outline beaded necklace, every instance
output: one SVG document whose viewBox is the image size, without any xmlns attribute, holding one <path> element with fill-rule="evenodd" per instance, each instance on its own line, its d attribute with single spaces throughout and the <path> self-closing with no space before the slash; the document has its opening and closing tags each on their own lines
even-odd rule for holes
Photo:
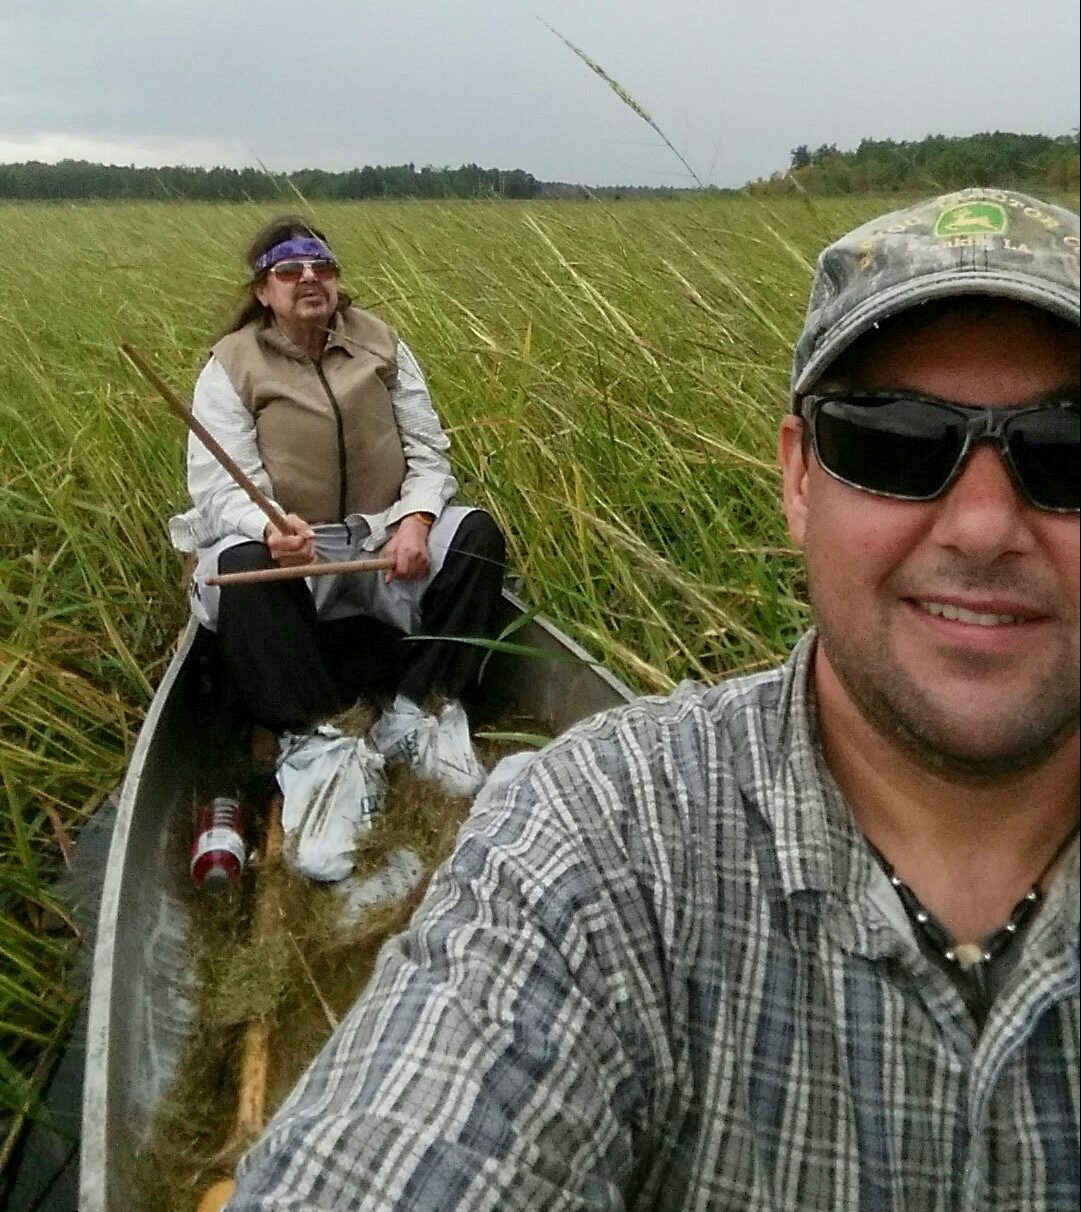
<svg viewBox="0 0 1081 1212">
<path fill-rule="evenodd" d="M 920 901 L 909 887 L 897 875 L 892 865 L 873 843 L 869 844 L 913 923 L 935 951 L 948 963 L 965 972 L 999 957 L 1036 913 L 1045 896 L 1041 886 L 1047 874 L 1078 834 L 1080 824 L 1076 822 L 1039 873 L 1027 893 L 1017 902 L 1005 924 L 979 941 L 959 943 Z"/>
</svg>

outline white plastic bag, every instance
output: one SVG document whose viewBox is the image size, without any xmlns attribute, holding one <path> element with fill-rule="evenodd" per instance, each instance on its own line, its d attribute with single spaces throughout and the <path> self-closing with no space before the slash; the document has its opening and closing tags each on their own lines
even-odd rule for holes
<svg viewBox="0 0 1081 1212">
<path fill-rule="evenodd" d="M 334 881 L 343 879 L 353 868 L 356 836 L 370 827 L 385 798 L 384 760 L 364 738 L 344 735 L 331 725 L 321 725 L 314 733 L 299 735 L 287 734 L 281 737 L 277 776 L 283 796 L 282 824 L 285 837 L 285 858 L 295 870 L 311 880 Z"/>
<path fill-rule="evenodd" d="M 436 716 L 426 714 L 411 700 L 399 695 L 372 727 L 370 735 L 372 742 L 389 764 L 408 763 L 419 776 L 436 782 L 453 796 L 472 797 L 484 783 L 487 774 L 474 752 L 465 711 L 458 702 L 447 703 Z"/>
<path fill-rule="evenodd" d="M 335 886 L 335 891 L 341 899 L 342 924 L 348 926 L 358 924 L 368 909 L 376 905 L 391 903 L 402 899 L 414 891 L 424 875 L 424 867 L 417 855 L 411 850 L 399 847 L 388 854 L 386 864 L 378 871 L 362 880 L 353 874 Z"/>
</svg>

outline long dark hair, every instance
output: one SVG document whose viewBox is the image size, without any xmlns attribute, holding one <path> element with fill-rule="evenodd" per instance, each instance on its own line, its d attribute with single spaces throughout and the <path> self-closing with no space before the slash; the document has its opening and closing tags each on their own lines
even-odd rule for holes
<svg viewBox="0 0 1081 1212">
<path fill-rule="evenodd" d="M 265 278 L 267 270 L 256 274 L 254 265 L 262 255 L 279 243 L 295 238 L 313 237 L 330 246 L 326 236 L 300 215 L 288 214 L 274 219 L 257 232 L 245 253 L 245 258 L 250 275 L 243 298 L 227 327 L 222 331 L 221 336 L 237 331 L 257 319 L 268 321 L 273 313 L 254 296 L 253 288 Z M 340 290 L 337 311 L 342 311 L 351 305 L 352 299 Z"/>
</svg>

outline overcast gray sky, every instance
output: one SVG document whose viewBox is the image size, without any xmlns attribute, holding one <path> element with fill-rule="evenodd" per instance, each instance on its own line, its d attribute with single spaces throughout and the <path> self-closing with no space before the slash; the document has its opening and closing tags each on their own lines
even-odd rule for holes
<svg viewBox="0 0 1081 1212">
<path fill-rule="evenodd" d="M 541 23 L 548 22 L 604 66 L 652 116 L 704 180 L 731 186 L 784 167 L 796 144 L 855 146 L 863 136 L 905 138 L 996 129 L 1059 134 L 1078 125 L 1077 0 L 964 1 L 805 0 L 376 0 L 143 0 L 0 0 L 0 162 L 71 157 L 120 163 L 345 168 L 373 162 L 524 168 L 542 179 L 616 184 L 689 184 L 677 160 L 650 130 Z"/>
</svg>

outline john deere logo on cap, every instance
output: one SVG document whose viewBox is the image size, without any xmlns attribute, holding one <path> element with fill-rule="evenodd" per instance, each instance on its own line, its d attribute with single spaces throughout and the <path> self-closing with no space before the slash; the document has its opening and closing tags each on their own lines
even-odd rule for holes
<svg viewBox="0 0 1081 1212">
<path fill-rule="evenodd" d="M 977 201 L 951 207 L 940 214 L 934 228 L 934 236 L 941 238 L 980 235 L 1002 235 L 1009 229 L 1009 218 L 1005 208 L 993 202 Z"/>
</svg>

